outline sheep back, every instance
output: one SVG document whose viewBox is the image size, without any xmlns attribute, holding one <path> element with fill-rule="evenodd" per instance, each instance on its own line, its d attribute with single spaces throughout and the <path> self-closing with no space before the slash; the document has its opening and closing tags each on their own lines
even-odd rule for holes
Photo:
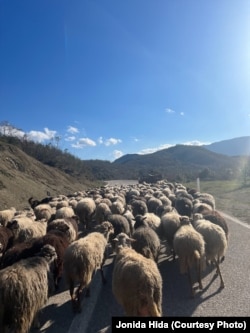
<svg viewBox="0 0 250 333">
<path fill-rule="evenodd" d="M 50 273 L 50 266 L 49 259 L 45 259 L 45 257 L 36 256 L 31 258 L 21 260 L 18 262 L 1 270 L 0 271 L 0 331 L 5 333 L 5 329 L 8 325 L 11 332 L 20 333 L 27 333 L 31 327 L 34 320 L 37 320 L 37 316 L 39 312 L 46 303 L 53 290 L 53 285 Z M 56 258 L 55 252 L 48 254 L 52 261 Z"/>
<path fill-rule="evenodd" d="M 155 262 L 151 259 L 146 258 L 135 250 L 130 248 L 122 248 L 116 255 L 112 279 L 112 291 L 118 303 L 121 304 L 127 316 L 162 316 L 162 277 Z"/>
</svg>

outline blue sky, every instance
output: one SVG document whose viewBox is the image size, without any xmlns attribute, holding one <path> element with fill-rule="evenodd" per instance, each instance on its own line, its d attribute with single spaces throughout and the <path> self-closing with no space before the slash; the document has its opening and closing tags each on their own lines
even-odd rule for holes
<svg viewBox="0 0 250 333">
<path fill-rule="evenodd" d="M 125 154 L 148 153 L 177 144 L 206 144 L 232 138 L 250 135 L 250 0 L 57 0 L 0 0 L 0 122 L 6 121 L 26 134 L 33 140 L 45 143 L 57 141 L 58 147 L 84 160 L 92 159 L 113 160 Z"/>
</svg>

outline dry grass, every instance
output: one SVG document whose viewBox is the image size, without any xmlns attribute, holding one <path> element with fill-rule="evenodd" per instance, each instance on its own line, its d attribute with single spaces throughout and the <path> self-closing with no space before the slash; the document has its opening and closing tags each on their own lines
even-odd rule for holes
<svg viewBox="0 0 250 333">
<path fill-rule="evenodd" d="M 78 191 L 82 191 L 95 186 L 96 184 L 87 180 L 80 183 L 77 179 L 73 178 L 57 169 L 45 165 L 27 155 L 16 147 L 3 144 L 0 144 L 0 151 L 0 210 L 6 209 L 12 206 L 19 210 L 29 206 L 28 199 L 32 196 L 35 198 L 40 200 L 47 196 L 48 191 L 52 197 L 61 194 L 67 195 Z"/>
<path fill-rule="evenodd" d="M 206 192 L 211 193 L 215 197 L 216 203 L 216 208 L 224 212 L 237 218 L 246 223 L 250 224 L 250 202 L 249 198 L 250 190 L 250 185 L 243 185 L 241 180 L 234 180 L 230 181 L 200 181 L 200 192 Z M 187 186 L 196 188 L 197 183 L 193 182 L 193 183 L 184 184 Z"/>
</svg>

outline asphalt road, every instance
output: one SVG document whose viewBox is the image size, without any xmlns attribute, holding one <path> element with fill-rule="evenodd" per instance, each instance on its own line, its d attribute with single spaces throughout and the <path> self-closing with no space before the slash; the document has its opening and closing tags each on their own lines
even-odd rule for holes
<svg viewBox="0 0 250 333">
<path fill-rule="evenodd" d="M 227 220 L 230 232 L 229 244 L 225 259 L 221 266 L 221 270 L 225 283 L 225 288 L 221 290 L 219 277 L 214 277 L 215 271 L 208 270 L 204 273 L 203 282 L 203 291 L 198 291 L 194 299 L 190 297 L 190 293 L 187 275 L 180 275 L 179 270 L 178 261 L 174 262 L 168 257 L 162 255 L 159 263 L 159 267 L 164 281 L 163 288 L 163 315 L 170 317 L 174 316 L 197 317 L 221 316 L 232 317 L 250 317 L 250 290 L 249 286 L 250 278 L 250 226 L 226 215 Z M 107 284 L 102 286 L 99 272 L 96 273 L 91 286 L 91 294 L 89 298 L 84 298 L 82 302 L 82 313 L 78 314 L 73 314 L 70 303 L 69 292 L 62 281 L 61 288 L 57 294 L 51 297 L 47 305 L 43 310 L 41 318 L 42 327 L 40 332 L 53 333 L 96 333 L 99 331 L 106 332 L 106 329 L 111 323 L 112 316 L 124 316 L 122 308 L 116 302 L 112 294 L 111 285 L 112 277 L 113 259 L 112 254 L 107 261 L 104 269 L 107 280 Z"/>
</svg>

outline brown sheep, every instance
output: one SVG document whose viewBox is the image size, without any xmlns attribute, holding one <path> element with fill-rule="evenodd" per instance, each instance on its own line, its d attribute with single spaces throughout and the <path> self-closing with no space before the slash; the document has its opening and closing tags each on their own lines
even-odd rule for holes
<svg viewBox="0 0 250 333">
<path fill-rule="evenodd" d="M 54 247 L 47 245 L 41 249 L 41 253 L 37 256 L 21 260 L 18 262 L 1 270 L 0 271 L 0 332 L 3 333 L 11 332 L 20 333 L 28 333 L 32 325 L 39 327 L 38 316 L 40 311 L 46 304 L 49 296 L 53 293 L 53 281 L 50 272 L 50 267 L 56 258 L 56 253 Z"/>
<path fill-rule="evenodd" d="M 116 246 L 116 255 L 112 279 L 112 291 L 117 301 L 124 309 L 126 316 L 155 316 L 159 317 L 162 316 L 162 278 L 156 263 L 154 260 L 145 257 L 131 248 L 131 239 L 125 233 L 121 233 L 115 238 Z"/>
</svg>

